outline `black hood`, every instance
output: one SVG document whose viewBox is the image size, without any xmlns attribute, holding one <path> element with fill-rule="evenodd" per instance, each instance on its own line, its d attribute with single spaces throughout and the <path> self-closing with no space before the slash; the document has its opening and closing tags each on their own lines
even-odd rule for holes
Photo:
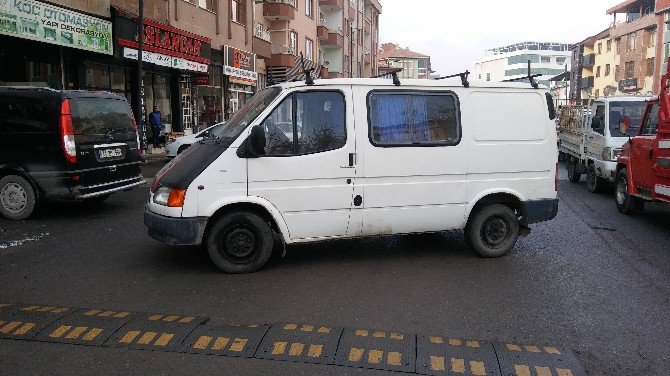
<svg viewBox="0 0 670 376">
<path fill-rule="evenodd" d="M 231 145 L 234 139 L 230 138 L 219 139 L 217 138 L 209 138 L 195 143 L 181 153 L 165 166 L 157 173 L 156 178 L 151 190 L 154 191 L 159 187 L 163 186 L 180 189 L 187 189 L 190 184 L 213 162 Z"/>
</svg>

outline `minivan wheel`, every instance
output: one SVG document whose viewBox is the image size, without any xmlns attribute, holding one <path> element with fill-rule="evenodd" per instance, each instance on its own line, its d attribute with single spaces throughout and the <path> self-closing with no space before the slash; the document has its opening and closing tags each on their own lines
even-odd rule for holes
<svg viewBox="0 0 670 376">
<path fill-rule="evenodd" d="M 628 195 L 627 169 L 623 168 L 617 173 L 616 184 L 615 198 L 617 209 L 624 214 L 630 214 L 636 211 L 642 211 L 644 208 L 644 201 L 637 197 Z"/>
<path fill-rule="evenodd" d="M 273 237 L 271 228 L 268 223 L 258 216 L 247 212 L 238 212 L 226 215 L 216 220 L 208 234 L 205 244 L 211 259 L 219 269 L 227 273 L 249 273 L 257 271 L 266 264 L 272 254 L 273 246 Z"/>
<path fill-rule="evenodd" d="M 517 216 L 513 210 L 506 205 L 498 204 L 490 204 L 479 209 L 472 215 L 465 229 L 465 234 L 467 242 L 476 253 L 484 257 L 501 257 L 508 253 L 516 243 L 519 233 L 520 228 Z"/>
<path fill-rule="evenodd" d="M 34 211 L 36 204 L 36 194 L 31 184 L 23 177 L 15 175 L 8 175 L 0 180 L 0 213 L 8 219 L 21 220 L 28 218 Z"/>
<path fill-rule="evenodd" d="M 566 163 L 566 167 L 568 175 L 568 180 L 573 183 L 579 182 L 581 178 L 581 173 L 578 172 L 578 162 L 574 159 L 570 157 L 570 158 L 567 159 Z"/>
<path fill-rule="evenodd" d="M 601 192 L 605 183 L 604 179 L 598 177 L 596 171 L 595 164 L 591 163 L 588 167 L 587 172 L 587 182 L 586 187 L 589 192 L 593 193 L 597 193 Z"/>
</svg>

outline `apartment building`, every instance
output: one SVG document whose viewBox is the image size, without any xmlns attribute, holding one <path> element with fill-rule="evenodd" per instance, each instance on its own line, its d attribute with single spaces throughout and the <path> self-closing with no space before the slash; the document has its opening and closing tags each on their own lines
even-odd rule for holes
<svg viewBox="0 0 670 376">
<path fill-rule="evenodd" d="M 607 49 L 608 46 L 606 40 L 610 39 L 610 30 L 609 28 L 576 44 L 572 47 L 572 62 L 571 93 L 570 97 L 573 103 L 581 103 L 586 104 L 592 99 L 596 97 L 596 94 L 601 95 L 600 87 L 594 90 L 597 79 L 599 84 L 604 81 L 603 77 L 607 66 L 606 57 L 616 53 L 616 44 L 611 41 L 609 53 Z M 609 62 L 610 70 L 608 77 L 612 75 L 613 63 Z M 603 56 L 603 47 L 605 54 Z"/>
<path fill-rule="evenodd" d="M 592 97 L 597 98 L 604 96 L 609 96 L 615 94 L 617 90 L 617 82 L 615 73 L 617 69 L 617 51 L 618 45 L 610 34 L 609 28 L 596 37 L 593 50 L 594 50 L 593 68 L 594 78 L 592 90 Z"/>
<path fill-rule="evenodd" d="M 618 82 L 618 93 L 631 93 L 650 94 L 654 92 L 654 78 L 656 71 L 656 59 L 658 32 L 658 21 L 655 11 L 655 0 L 628 0 L 607 10 L 607 14 L 613 15 L 613 21 L 610 33 L 612 39 L 616 41 L 618 54 L 615 58 L 615 78 Z"/>
<path fill-rule="evenodd" d="M 542 74 L 537 80 L 542 85 L 549 86 L 549 79 L 565 71 L 566 67 L 570 70 L 571 45 L 563 43 L 547 42 L 523 42 L 495 48 L 485 51 L 485 57 L 475 61 L 475 68 L 474 75 L 475 79 L 487 81 L 501 81 L 525 77 L 528 73 L 528 62 L 531 62 L 531 74 Z"/>
<path fill-rule="evenodd" d="M 378 58 L 380 74 L 384 74 L 391 71 L 402 69 L 397 76 L 401 78 L 420 79 L 429 79 L 432 72 L 430 56 L 409 50 L 409 48 L 403 48 L 393 43 L 385 43 L 381 45 Z"/>
<path fill-rule="evenodd" d="M 656 70 L 654 80 L 654 92 L 655 94 L 659 92 L 660 84 L 660 77 L 667 72 L 668 66 L 668 59 L 670 55 L 670 0 L 656 0 L 655 5 L 655 13 L 657 17 L 657 38 L 656 53 L 657 59 Z"/>
<path fill-rule="evenodd" d="M 378 41 L 379 18 L 382 8 L 378 0 L 267 0 L 256 4 L 256 15 L 263 15 L 257 18 L 257 28 L 264 31 L 271 48 L 269 57 L 263 56 L 268 83 L 275 83 L 304 78 L 303 68 L 314 70 L 314 76 L 322 78 L 357 77 L 369 77 L 377 73 L 376 56 Z M 260 37 L 253 39 L 263 45 L 258 39 L 264 39 Z"/>
</svg>

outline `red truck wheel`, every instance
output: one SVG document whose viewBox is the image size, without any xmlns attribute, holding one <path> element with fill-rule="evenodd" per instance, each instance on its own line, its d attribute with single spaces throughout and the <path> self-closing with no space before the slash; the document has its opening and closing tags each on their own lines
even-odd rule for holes
<svg viewBox="0 0 670 376">
<path fill-rule="evenodd" d="M 634 212 L 644 210 L 644 201 L 634 196 L 628 195 L 628 184 L 627 169 L 623 168 L 617 173 L 616 182 L 615 181 L 616 186 L 615 199 L 618 210 L 624 214 L 630 214 Z"/>
</svg>

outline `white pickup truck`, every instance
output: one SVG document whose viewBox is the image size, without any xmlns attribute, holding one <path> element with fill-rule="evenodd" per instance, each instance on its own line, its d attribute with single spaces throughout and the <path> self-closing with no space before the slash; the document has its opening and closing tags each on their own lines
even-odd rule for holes
<svg viewBox="0 0 670 376">
<path fill-rule="evenodd" d="M 629 138 L 619 132 L 619 124 L 622 119 L 627 118 L 631 127 L 636 130 L 644 113 L 646 102 L 652 97 L 646 96 L 614 96 L 594 100 L 590 106 L 565 106 L 561 108 L 559 119 L 559 152 L 565 154 L 566 168 L 568 172 L 568 177 L 571 182 L 578 182 L 583 174 L 587 174 L 587 190 L 593 193 L 600 192 L 607 182 L 614 182 L 616 173 L 616 161 L 621 151 L 622 146 Z"/>
</svg>

